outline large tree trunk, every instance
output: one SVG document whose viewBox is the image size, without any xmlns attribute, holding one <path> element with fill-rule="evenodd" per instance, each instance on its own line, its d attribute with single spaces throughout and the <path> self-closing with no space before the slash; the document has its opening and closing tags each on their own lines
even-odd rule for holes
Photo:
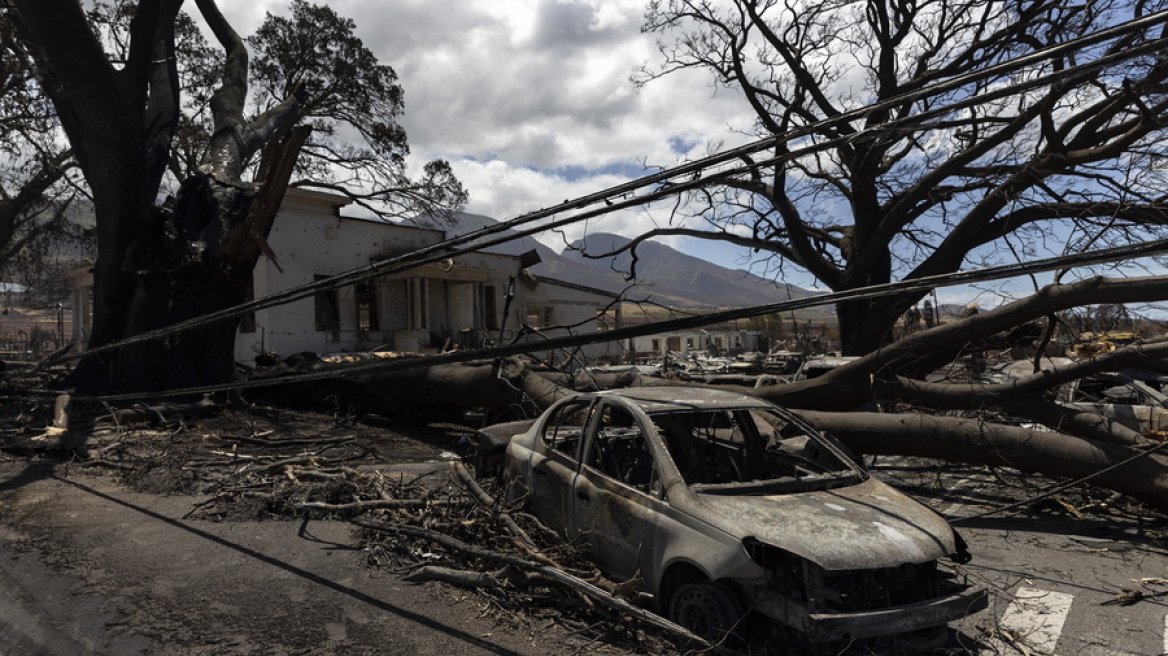
<svg viewBox="0 0 1168 656">
<path fill-rule="evenodd" d="M 166 147 L 177 124 L 177 90 L 172 72 L 174 48 L 173 23 L 181 2 L 177 0 L 141 0 L 131 26 L 135 38 L 127 59 L 118 69 L 111 64 L 87 23 L 80 3 L 69 0 L 18 0 L 11 15 L 20 37 L 36 60 L 36 76 L 51 99 L 94 198 L 99 253 L 94 269 L 93 326 L 90 345 L 101 345 L 121 338 L 134 285 L 133 260 L 126 257 L 136 247 L 149 247 L 146 234 L 152 222 L 153 205 L 165 165 Z M 108 358 L 86 361 L 80 374 L 93 379 L 108 365 Z"/>
<path fill-rule="evenodd" d="M 1049 476 L 1079 478 L 1092 475 L 1142 452 L 1126 446 L 1091 441 L 1063 434 L 1029 430 L 975 420 L 914 414 L 840 413 L 797 411 L 799 415 L 820 430 L 831 433 L 859 453 L 918 456 L 979 465 L 1007 466 L 1026 471 L 1040 472 Z M 1168 456 L 1155 452 L 1103 473 L 1090 480 L 1091 484 L 1121 492 L 1163 510 L 1168 510 Z"/>
<path fill-rule="evenodd" d="M 916 456 L 982 465 L 1006 466 L 1056 477 L 1078 478 L 1092 475 L 1141 453 L 1130 445 L 1109 443 L 1058 433 L 1031 430 L 977 420 L 932 416 L 915 413 L 897 414 L 858 412 L 825 412 L 794 410 L 797 414 L 822 431 L 830 433 L 859 453 Z M 1138 458 L 1092 478 L 1090 484 L 1121 492 L 1163 510 L 1168 509 L 1168 454 L 1156 453 Z M 542 399 L 551 399 L 546 381 L 537 383 L 533 377 L 520 378 Z"/>
<path fill-rule="evenodd" d="M 139 0 L 133 14 L 127 59 L 114 67 L 87 24 L 81 4 L 71 0 L 15 0 L 13 14 L 19 33 L 37 62 L 37 76 L 53 103 L 94 196 L 99 254 L 94 269 L 94 315 L 89 347 L 98 347 L 207 312 L 227 308 L 244 300 L 248 281 L 305 135 L 291 137 L 287 131 L 297 117 L 298 97 L 291 97 L 253 120 L 244 120 L 248 70 L 247 49 L 212 0 L 196 0 L 197 7 L 226 52 L 221 81 L 210 102 L 215 127 L 197 173 L 183 183 L 172 209 L 155 205 L 178 121 L 180 93 L 175 53 L 174 25 L 182 0 Z M 160 342 L 136 345 L 83 359 L 65 385 L 88 391 L 111 389 L 134 391 L 220 383 L 232 379 L 235 322 L 224 322 Z M 251 211 L 258 186 L 242 180 L 246 164 L 268 141 L 289 135 L 276 159 L 280 167 L 265 161 L 260 207 Z"/>
<path fill-rule="evenodd" d="M 258 195 L 250 185 L 224 182 L 212 175 L 197 175 L 183 184 L 167 230 L 160 231 L 159 238 L 170 257 L 154 277 L 141 279 L 131 310 L 127 334 L 136 334 L 244 303 L 256 263 L 264 248 L 298 154 L 310 131 L 306 126 L 294 129 L 266 150 L 264 169 L 266 175 Z M 183 333 L 173 340 L 143 343 L 141 353 L 132 347 L 119 354 L 128 363 L 148 362 L 131 379 L 145 389 L 167 389 L 227 382 L 233 378 L 235 366 L 234 347 L 238 319 L 231 319 Z M 167 234 L 193 235 L 180 243 L 166 243 Z"/>
<path fill-rule="evenodd" d="M 841 354 L 851 356 L 865 355 L 878 349 L 891 341 L 893 327 L 899 317 L 886 299 L 869 299 L 836 303 L 836 313 L 840 332 Z"/>
<path fill-rule="evenodd" d="M 257 242 L 266 238 L 308 128 L 291 131 L 268 155 L 277 159 L 266 168 L 268 176 L 257 197 L 255 186 L 222 181 L 215 175 L 197 174 L 184 182 L 170 211 L 158 210 L 149 229 L 141 231 L 115 275 L 95 276 L 95 296 L 107 297 L 120 311 L 101 324 L 102 334 L 95 332 L 90 345 L 97 346 L 244 303 L 254 267 L 262 250 Z M 238 319 L 220 322 L 162 340 L 137 343 L 83 362 L 68 383 L 84 389 L 112 388 L 124 391 L 164 390 L 229 382 L 234 376 L 234 345 Z"/>
</svg>

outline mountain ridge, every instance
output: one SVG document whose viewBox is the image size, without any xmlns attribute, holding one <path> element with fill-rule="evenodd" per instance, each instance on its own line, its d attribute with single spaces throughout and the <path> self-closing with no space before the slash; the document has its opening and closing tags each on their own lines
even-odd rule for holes
<svg viewBox="0 0 1168 656">
<path fill-rule="evenodd" d="M 624 248 L 632 241 L 628 238 L 609 233 L 594 233 L 569 244 L 561 254 L 529 237 L 522 237 L 508 243 L 486 248 L 486 252 L 516 255 L 534 249 L 542 261 L 529 269 L 533 274 L 614 293 L 625 292 L 629 301 L 641 301 L 686 308 L 738 307 L 763 305 L 817 294 L 796 286 L 767 280 L 744 270 L 724 267 L 657 242 L 647 241 L 637 244 L 636 281 L 626 281 L 626 274 L 632 270 L 633 256 L 626 250 L 614 257 L 601 259 L 586 257 L 585 253 L 600 254 Z M 463 234 L 497 224 L 497 220 L 481 215 L 459 212 L 454 234 Z"/>
</svg>

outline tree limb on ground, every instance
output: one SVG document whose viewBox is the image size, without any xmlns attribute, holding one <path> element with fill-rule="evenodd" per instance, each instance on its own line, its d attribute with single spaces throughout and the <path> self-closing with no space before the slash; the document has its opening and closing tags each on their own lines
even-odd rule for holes
<svg viewBox="0 0 1168 656">
<path fill-rule="evenodd" d="M 498 520 L 503 524 L 511 535 L 515 546 L 533 558 L 547 565 L 558 567 L 560 566 L 540 551 L 527 533 L 517 524 L 509 513 L 501 510 L 497 515 Z M 454 472 L 474 499 L 481 505 L 487 508 L 497 508 L 498 504 L 496 499 L 485 491 L 463 465 L 457 462 L 453 462 L 449 465 Z"/>
<path fill-rule="evenodd" d="M 379 499 L 359 501 L 343 504 L 333 504 L 321 502 L 305 502 L 294 504 L 294 508 L 298 510 L 310 510 L 319 511 L 338 516 L 345 516 L 362 513 L 370 510 L 383 509 L 416 508 L 426 508 L 439 505 L 451 505 L 459 502 L 450 500 L 438 499 Z"/>
<path fill-rule="evenodd" d="M 717 653 L 732 654 L 738 653 L 710 643 L 677 624 L 610 594 L 594 585 L 559 569 L 510 555 L 491 551 L 466 543 L 444 534 L 405 524 L 381 522 L 357 517 L 348 520 L 359 526 L 381 532 L 406 535 L 431 541 L 450 549 L 473 557 L 541 575 L 604 606 L 638 620 L 647 623 L 689 643 L 713 650 Z"/>
<path fill-rule="evenodd" d="M 913 414 L 853 413 L 832 413 L 798 410 L 797 414 L 820 430 L 830 433 L 858 452 L 875 455 L 897 455 L 927 457 L 979 465 L 1007 466 L 1026 471 L 1036 471 L 1052 476 L 1078 478 L 1089 475 L 1141 452 L 1131 447 L 1094 441 L 1063 434 L 1031 430 L 976 420 Z M 1168 458 L 1159 454 L 1152 454 L 1092 479 L 1092 484 L 1124 493 L 1161 510 L 1168 510 Z"/>
</svg>

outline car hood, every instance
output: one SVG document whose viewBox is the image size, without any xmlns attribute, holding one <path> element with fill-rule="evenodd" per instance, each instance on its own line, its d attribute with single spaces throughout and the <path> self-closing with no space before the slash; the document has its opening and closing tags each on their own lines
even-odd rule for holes
<svg viewBox="0 0 1168 656">
<path fill-rule="evenodd" d="M 918 502 L 880 482 L 870 479 L 860 484 L 838 489 L 778 495 L 742 495 L 732 496 L 707 493 L 696 493 L 697 500 L 714 515 L 707 520 L 742 538 L 751 537 L 801 556 L 828 570 L 847 570 L 892 567 L 911 562 L 921 564 L 956 552 L 953 530 L 944 519 Z"/>
</svg>

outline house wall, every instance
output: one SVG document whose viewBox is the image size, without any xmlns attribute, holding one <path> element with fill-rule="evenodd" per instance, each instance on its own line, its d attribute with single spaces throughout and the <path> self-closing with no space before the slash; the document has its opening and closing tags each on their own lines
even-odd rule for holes
<svg viewBox="0 0 1168 656">
<path fill-rule="evenodd" d="M 500 319 L 500 310 L 509 275 L 518 268 L 517 258 L 512 256 L 480 253 L 472 253 L 439 263 L 427 265 L 381 279 L 386 298 L 392 299 L 393 325 L 398 331 L 391 345 L 398 350 L 416 351 L 456 344 L 467 346 L 482 346 L 485 341 L 499 338 L 495 329 Z M 412 286 L 419 291 L 424 289 L 425 301 L 424 308 L 413 309 L 407 287 Z M 411 311 L 418 315 L 411 321 Z"/>
<path fill-rule="evenodd" d="M 455 344 L 478 346 L 497 339 L 509 277 L 518 275 L 518 258 L 510 255 L 474 253 L 375 279 L 377 330 L 365 329 L 358 325 L 358 304 L 354 287 L 340 288 L 334 296 L 339 326 L 334 330 L 317 329 L 317 310 L 323 299 L 307 298 L 256 312 L 255 332 L 238 334 L 235 357 L 248 364 L 263 350 L 286 355 L 304 350 L 320 353 L 371 349 L 381 346 L 404 351 L 420 351 Z M 373 261 L 410 252 L 445 240 L 443 231 L 342 217 L 338 214 L 346 201 L 342 197 L 290 189 L 268 239 L 284 271 L 262 256 L 254 274 L 254 294 L 257 298 L 311 282 L 318 276 L 330 276 L 369 265 Z M 521 326 L 514 316 L 506 323 L 506 340 Z M 512 307 L 513 316 L 524 304 L 520 298 Z M 516 290 L 521 297 L 527 290 Z"/>
<path fill-rule="evenodd" d="M 611 296 L 562 286 L 516 283 L 516 297 L 504 319 L 505 295 L 511 279 L 532 279 L 526 274 L 520 275 L 519 256 L 489 253 L 471 253 L 358 284 L 365 289 L 350 286 L 258 311 L 242 320 L 234 351 L 237 360 L 250 365 L 259 353 L 270 352 L 287 355 L 303 351 L 325 353 L 386 347 L 401 351 L 420 351 L 452 345 L 479 347 L 512 339 L 524 322 L 529 302 L 549 308 L 557 323 L 586 322 L 578 331 L 596 330 L 595 311 L 611 301 Z M 344 217 L 339 212 L 349 201 L 343 197 L 317 192 L 289 189 L 267 240 L 278 261 L 261 256 L 254 271 L 252 298 L 259 298 L 356 269 L 445 240 L 444 231 Z M 85 336 L 89 324 L 87 295 L 92 287 L 92 276 L 79 274 L 71 280 L 76 292 L 73 310 L 76 339 Z M 587 348 L 585 357 L 596 357 L 621 351 L 613 345 Z M 319 327 L 322 319 L 328 319 L 329 328 Z"/>
<path fill-rule="evenodd" d="M 368 265 L 372 259 L 385 256 L 388 250 L 407 251 L 441 240 L 442 232 L 340 217 L 339 210 L 348 200 L 333 195 L 294 190 L 287 194 L 268 239 L 279 265 L 261 256 L 254 273 L 253 293 L 256 298 L 312 282 L 319 276 L 330 276 Z M 285 355 L 302 351 L 323 353 L 379 346 L 392 337 L 392 330 L 358 331 L 357 306 L 353 287 L 337 289 L 334 296 L 338 321 L 334 330 L 317 330 L 317 314 L 318 300 L 312 297 L 255 312 L 255 332 L 238 334 L 236 342 L 236 359 L 249 363 L 262 351 L 273 351 Z M 389 313 L 389 302 L 379 302 L 379 315 Z M 388 245 L 385 240 L 391 231 L 393 238 Z"/>
<path fill-rule="evenodd" d="M 631 338 L 628 341 L 632 357 L 655 357 L 665 355 L 667 351 L 684 356 L 692 354 L 706 354 L 713 343 L 720 355 L 735 355 L 741 353 L 758 351 L 761 333 L 757 331 L 726 331 L 708 330 L 704 331 L 671 332 Z"/>
<path fill-rule="evenodd" d="M 534 281 L 529 278 L 517 286 L 525 291 L 521 305 L 514 310 L 508 325 L 520 325 L 526 320 L 539 327 L 546 336 L 553 337 L 594 332 L 620 327 L 619 307 L 607 308 L 616 297 L 548 281 Z M 581 346 L 579 357 L 593 361 L 623 362 L 626 349 L 619 340 Z M 598 313 L 608 310 L 609 314 L 604 322 L 600 321 Z M 555 354 L 543 354 L 557 362 L 563 359 Z M 528 341 L 537 342 L 540 337 L 533 337 Z"/>
</svg>

